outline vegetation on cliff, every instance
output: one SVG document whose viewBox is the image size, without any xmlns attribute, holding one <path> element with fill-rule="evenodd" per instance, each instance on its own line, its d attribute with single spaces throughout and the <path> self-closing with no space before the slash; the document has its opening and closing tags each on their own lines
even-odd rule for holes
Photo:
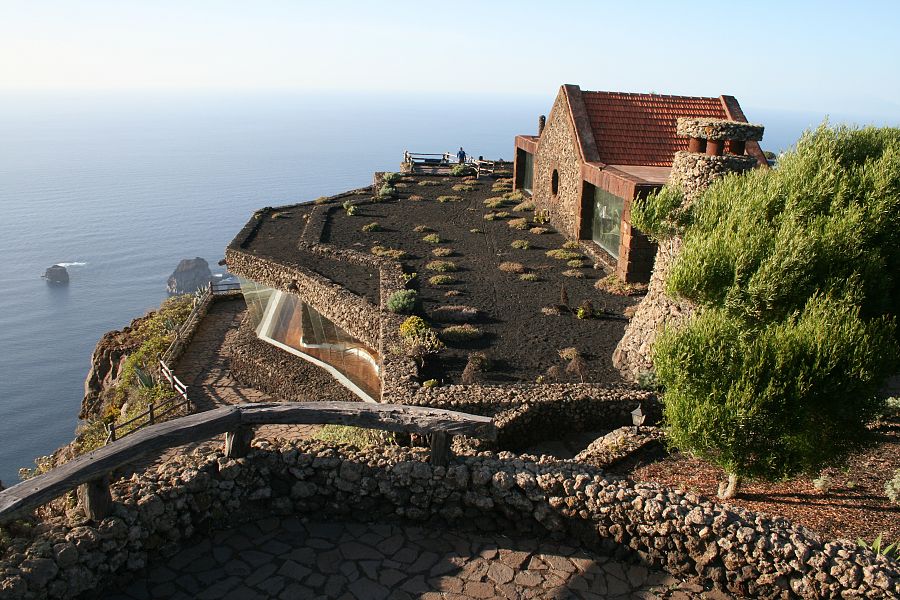
<svg viewBox="0 0 900 600">
<path fill-rule="evenodd" d="M 813 472 L 845 456 L 866 438 L 866 424 L 880 408 L 875 391 L 898 362 L 896 317 L 900 288 L 900 129 L 824 127 L 803 136 L 795 150 L 784 155 L 775 170 L 757 170 L 742 176 L 729 176 L 714 184 L 691 206 L 675 215 L 671 210 L 676 194 L 670 191 L 655 196 L 635 212 L 639 223 L 658 236 L 683 231 L 684 245 L 667 281 L 667 292 L 692 301 L 700 310 L 683 328 L 666 331 L 656 346 L 654 363 L 660 383 L 665 386 L 665 415 L 672 443 L 724 468 L 734 485 L 742 475 L 777 479 L 801 472 Z"/>
</svg>

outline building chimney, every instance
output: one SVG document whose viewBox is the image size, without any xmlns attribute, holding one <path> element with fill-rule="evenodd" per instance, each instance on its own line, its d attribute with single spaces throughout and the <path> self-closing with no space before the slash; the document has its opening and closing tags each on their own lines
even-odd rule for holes
<svg viewBox="0 0 900 600">
<path fill-rule="evenodd" d="M 542 133 L 546 124 L 546 116 L 544 115 L 540 115 L 538 121 L 538 135 L 539 137 Z"/>
</svg>

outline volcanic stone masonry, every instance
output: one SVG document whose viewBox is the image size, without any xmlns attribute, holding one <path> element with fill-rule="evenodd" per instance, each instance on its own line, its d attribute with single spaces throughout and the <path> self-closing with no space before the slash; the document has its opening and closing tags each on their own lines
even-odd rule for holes
<svg viewBox="0 0 900 600">
<path fill-rule="evenodd" d="M 695 309 L 690 302 L 683 299 L 671 298 L 665 291 L 667 277 L 680 251 L 683 240 L 678 234 L 660 241 L 647 293 L 636 309 L 613 355 L 613 364 L 627 380 L 637 381 L 643 374 L 653 371 L 652 356 L 653 346 L 663 327 L 683 323 Z M 680 150 L 675 156 L 667 185 L 680 187 L 685 193 L 680 211 L 689 206 L 712 182 L 728 173 L 737 173 L 749 170 L 757 163 L 752 156 L 730 154 L 718 155 Z M 678 133 L 695 139 L 724 141 L 728 140 L 749 141 L 762 139 L 763 127 L 759 125 L 711 119 L 680 119 L 678 121 Z"/>
<path fill-rule="evenodd" d="M 128 581 L 159 555 L 169 556 L 196 533 L 267 515 L 310 515 L 372 521 L 396 519 L 441 527 L 469 525 L 485 531 L 517 531 L 558 540 L 593 551 L 634 557 L 650 567 L 661 568 L 677 576 L 695 576 L 735 594 L 757 598 L 822 597 L 891 598 L 900 597 L 900 573 L 895 562 L 846 541 L 824 542 L 813 532 L 787 522 L 701 500 L 693 494 L 604 476 L 600 470 L 574 462 L 486 453 L 456 458 L 447 468 L 429 465 L 425 452 L 398 447 L 381 447 L 365 450 L 306 441 L 274 446 L 259 441 L 246 458 L 230 459 L 208 445 L 159 467 L 112 484 L 113 516 L 91 523 L 75 512 L 53 514 L 37 526 L 32 537 L 11 540 L 11 551 L 0 563 L 0 596 L 11 600 L 69 598 L 112 582 Z"/>
</svg>

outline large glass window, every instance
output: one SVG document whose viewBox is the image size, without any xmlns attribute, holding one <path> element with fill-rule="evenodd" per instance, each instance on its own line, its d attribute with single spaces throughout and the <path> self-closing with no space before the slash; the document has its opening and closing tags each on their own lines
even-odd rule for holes
<svg viewBox="0 0 900 600">
<path fill-rule="evenodd" d="M 524 164 L 523 189 L 530 194 L 532 193 L 534 170 L 534 155 L 525 151 L 524 156 Z"/>
<path fill-rule="evenodd" d="M 378 357 L 375 351 L 351 336 L 315 310 L 298 296 L 263 286 L 243 279 L 241 285 L 248 308 L 248 314 L 259 338 L 325 368 L 343 384 L 365 400 L 376 400 L 380 395 L 380 383 Z"/>
<path fill-rule="evenodd" d="M 619 249 L 621 233 L 621 222 L 624 205 L 624 199 L 594 186 L 592 224 L 591 231 L 593 241 L 618 260 L 619 257 Z"/>
</svg>

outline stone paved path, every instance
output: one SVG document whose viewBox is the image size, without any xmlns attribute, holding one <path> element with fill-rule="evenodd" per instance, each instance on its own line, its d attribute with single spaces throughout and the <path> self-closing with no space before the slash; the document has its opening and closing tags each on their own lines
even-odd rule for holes
<svg viewBox="0 0 900 600">
<path fill-rule="evenodd" d="M 208 600 L 301 599 L 378 600 L 383 599 L 460 600 L 493 598 L 590 599 L 656 598 L 654 591 L 677 585 L 678 581 L 669 575 L 553 543 L 527 538 L 516 539 L 497 534 L 457 533 L 423 527 L 392 524 L 363 524 L 351 522 L 304 522 L 296 517 L 273 517 L 214 534 L 152 568 L 145 579 L 135 581 L 126 588 L 99 596 L 107 600 L 188 599 Z"/>
</svg>

